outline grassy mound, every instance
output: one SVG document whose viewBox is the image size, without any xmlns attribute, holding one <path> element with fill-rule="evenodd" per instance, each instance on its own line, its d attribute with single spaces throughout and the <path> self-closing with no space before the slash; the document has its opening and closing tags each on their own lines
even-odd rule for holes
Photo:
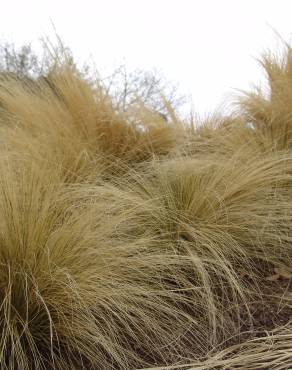
<svg viewBox="0 0 292 370">
<path fill-rule="evenodd" d="M 4 73 L 0 76 L 0 119 L 1 145 L 0 168 L 0 329 L 0 369 L 263 369 L 288 369 L 292 364 L 292 185 L 292 51 L 288 48 L 283 59 L 267 56 L 263 60 L 270 88 L 268 92 L 257 90 L 240 98 L 237 113 L 227 117 L 215 117 L 196 128 L 188 122 L 182 122 L 166 100 L 167 117 L 152 109 L 143 100 L 122 109 L 101 84 L 90 81 L 69 62 L 54 63 L 46 75 L 35 79 Z"/>
</svg>

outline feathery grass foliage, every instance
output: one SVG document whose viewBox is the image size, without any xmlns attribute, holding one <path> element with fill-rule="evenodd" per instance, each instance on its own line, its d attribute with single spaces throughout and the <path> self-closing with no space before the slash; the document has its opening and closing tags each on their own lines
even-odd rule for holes
<svg viewBox="0 0 292 370">
<path fill-rule="evenodd" d="M 292 52 L 288 46 L 282 60 L 267 54 L 262 63 L 267 73 L 270 90 L 247 93 L 239 99 L 237 112 L 229 117 L 217 116 L 196 127 L 180 119 L 166 97 L 162 96 L 169 119 L 148 105 L 142 94 L 126 105 L 111 96 L 100 80 L 93 80 L 79 71 L 66 53 L 50 59 L 51 64 L 43 75 L 35 77 L 2 72 L 0 78 L 0 124 L 1 140 L 0 175 L 0 329 L 0 365 L 1 369 L 188 369 L 282 369 L 292 365 L 292 300 L 290 283 L 292 267 L 292 129 Z"/>
</svg>

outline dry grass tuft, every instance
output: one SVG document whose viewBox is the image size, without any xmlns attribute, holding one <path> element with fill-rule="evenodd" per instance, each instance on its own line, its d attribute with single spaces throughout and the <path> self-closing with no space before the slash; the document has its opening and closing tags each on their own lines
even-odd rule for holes
<svg viewBox="0 0 292 370">
<path fill-rule="evenodd" d="M 0 78 L 0 122 L 1 140 L 0 173 L 0 326 L 2 333 L 0 341 L 0 368 L 9 370 L 58 369 L 287 369 L 292 366 L 292 292 L 290 284 L 292 275 L 292 52 L 289 47 L 281 60 L 269 55 L 263 58 L 270 90 L 248 93 L 240 99 L 238 112 L 230 117 L 214 117 L 196 128 L 181 121 L 168 101 L 164 98 L 167 118 L 142 101 L 121 109 L 100 82 L 89 79 L 64 58 L 55 61 L 45 76 L 33 79 L 3 73 Z"/>
</svg>

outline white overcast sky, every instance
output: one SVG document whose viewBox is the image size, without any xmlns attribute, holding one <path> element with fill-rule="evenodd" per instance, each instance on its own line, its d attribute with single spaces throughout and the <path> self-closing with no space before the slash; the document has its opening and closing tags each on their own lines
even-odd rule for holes
<svg viewBox="0 0 292 370">
<path fill-rule="evenodd" d="M 195 110 L 201 114 L 216 108 L 226 96 L 234 93 L 236 89 L 247 89 L 252 83 L 262 80 L 262 74 L 256 59 L 264 49 L 270 48 L 275 51 L 281 44 L 275 33 L 274 28 L 287 42 L 291 41 L 292 25 L 292 0 L 75 0 L 34 0 L 19 1 L 11 0 L 1 0 L 0 29 L 0 40 L 10 40 L 18 45 L 29 42 L 35 43 L 40 37 L 53 35 L 52 21 L 58 33 L 72 50 L 78 62 L 92 57 L 100 71 L 109 70 L 124 62 L 129 68 L 160 69 L 168 80 L 179 83 L 181 92 L 192 95 Z"/>
</svg>

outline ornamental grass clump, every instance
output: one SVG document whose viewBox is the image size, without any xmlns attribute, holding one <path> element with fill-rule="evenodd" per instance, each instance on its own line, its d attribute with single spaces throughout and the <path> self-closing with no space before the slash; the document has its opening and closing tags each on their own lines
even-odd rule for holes
<svg viewBox="0 0 292 370">
<path fill-rule="evenodd" d="M 12 71 L 0 73 L 0 213 L 0 330 L 0 367 L 7 370 L 54 369 L 154 369 L 287 369 L 292 366 L 292 246 L 292 52 L 288 46 L 282 58 L 265 55 L 262 62 L 268 77 L 269 91 L 256 90 L 238 97 L 237 110 L 229 116 L 215 116 L 196 126 L 182 119 L 165 95 L 161 95 L 165 110 L 163 114 L 141 96 L 121 106 L 101 81 L 92 79 L 76 68 L 69 58 L 56 58 L 41 76 L 20 76 Z"/>
</svg>

